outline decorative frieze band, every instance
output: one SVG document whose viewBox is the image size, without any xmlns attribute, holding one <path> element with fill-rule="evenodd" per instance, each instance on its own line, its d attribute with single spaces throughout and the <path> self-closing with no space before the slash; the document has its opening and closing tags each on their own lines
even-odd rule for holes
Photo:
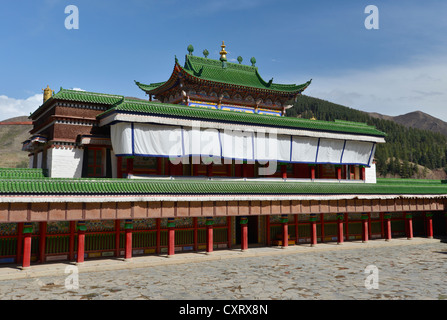
<svg viewBox="0 0 447 320">
<path fill-rule="evenodd" d="M 117 219 L 135 219 L 181 217 L 243 216 L 258 215 L 275 215 L 300 214 L 370 212 L 405 212 L 428 211 L 445 211 L 445 205 L 443 199 L 397 199 L 393 201 L 387 200 L 334 200 L 322 201 L 308 200 L 300 201 L 296 200 L 270 201 L 203 201 L 199 202 L 179 201 L 152 201 L 93 203 L 68 203 L 64 202 L 42 203 L 0 203 L 0 223 L 46 221 L 106 220 Z"/>
</svg>

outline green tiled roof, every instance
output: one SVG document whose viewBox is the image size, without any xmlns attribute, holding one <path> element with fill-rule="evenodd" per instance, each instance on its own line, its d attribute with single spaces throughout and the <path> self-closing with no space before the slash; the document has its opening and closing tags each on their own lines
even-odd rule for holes
<svg viewBox="0 0 447 320">
<path fill-rule="evenodd" d="M 281 127 L 297 129 L 302 129 L 337 132 L 385 137 L 385 133 L 378 130 L 374 127 L 361 123 L 347 122 L 334 122 L 314 120 L 290 117 L 280 117 L 271 115 L 243 113 L 223 110 L 218 110 L 180 105 L 146 101 L 126 98 L 118 103 L 112 108 L 101 114 L 97 117 L 102 118 L 113 112 L 124 113 L 149 114 L 165 116 L 169 116 L 208 120 L 213 121 L 261 125 L 275 127 Z"/>
<path fill-rule="evenodd" d="M 80 102 L 87 103 L 93 103 L 107 105 L 112 105 L 117 103 L 122 100 L 125 96 L 118 95 L 98 93 L 84 91 L 64 89 L 62 87 L 59 92 L 55 94 L 37 109 L 30 117 L 31 118 L 46 106 L 55 100 L 59 100 Z"/>
<path fill-rule="evenodd" d="M 148 85 L 140 83 L 140 82 L 135 81 L 136 85 L 141 89 L 146 92 L 150 91 L 161 86 L 162 85 L 166 83 L 166 82 L 153 83 Z"/>
<path fill-rule="evenodd" d="M 270 81 L 265 81 L 260 75 L 257 67 L 227 62 L 224 69 L 221 61 L 190 55 L 186 55 L 184 67 L 177 66 L 187 74 L 199 79 L 218 83 L 273 91 L 285 94 L 296 94 L 300 93 L 310 85 L 311 80 L 303 84 L 298 85 L 294 84 L 282 84 L 274 83 L 272 78 Z M 163 86 L 166 82 L 153 83 L 148 85 L 136 82 L 140 89 L 146 92 L 149 92 Z M 176 59 L 176 64 L 178 63 Z"/>
<path fill-rule="evenodd" d="M 65 179 L 59 178 L 21 179 L 1 179 L 0 180 L 0 194 L 5 195 L 129 195 L 276 195 L 282 194 L 287 195 L 335 195 L 352 194 L 365 195 L 370 194 L 393 195 L 447 195 L 447 185 L 438 180 L 429 182 L 421 181 L 389 181 L 382 179 L 376 184 L 355 183 L 298 182 L 270 181 L 240 181 L 174 180 L 159 180 L 105 179 Z"/>
<path fill-rule="evenodd" d="M 273 83 L 273 79 L 267 82 L 263 79 L 258 72 L 258 67 L 232 63 L 227 63 L 225 68 L 222 67 L 222 61 L 210 59 L 191 55 L 187 55 L 185 61 L 184 70 L 190 74 L 201 79 L 222 83 L 237 85 L 269 90 L 287 92 L 298 92 L 305 89 L 310 83 L 310 81 L 304 84 L 298 85 L 292 84 L 286 85 Z"/>
<path fill-rule="evenodd" d="M 46 176 L 46 170 L 33 168 L 34 169 L 24 168 L 0 168 L 0 179 L 38 179 L 45 178 Z"/>
</svg>

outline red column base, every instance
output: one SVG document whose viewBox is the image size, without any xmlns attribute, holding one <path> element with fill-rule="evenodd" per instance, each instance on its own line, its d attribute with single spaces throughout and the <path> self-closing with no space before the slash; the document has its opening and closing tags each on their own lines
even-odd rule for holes
<svg viewBox="0 0 447 320">
<path fill-rule="evenodd" d="M 29 234 L 25 234 L 24 238 L 23 247 L 23 252 L 22 265 L 21 269 L 26 269 L 30 267 L 31 253 L 31 234 L 27 233 Z"/>
<path fill-rule="evenodd" d="M 206 241 L 207 241 L 206 246 L 206 252 L 207 254 L 211 254 L 213 251 L 213 227 L 209 225 L 206 227 L 207 232 L 207 236 Z"/>
<path fill-rule="evenodd" d="M 132 230 L 130 229 L 126 229 L 125 234 L 126 237 L 125 242 L 125 260 L 130 260 L 132 257 Z"/>
<path fill-rule="evenodd" d="M 283 223 L 283 239 L 282 248 L 284 249 L 288 248 L 288 223 Z"/>
<path fill-rule="evenodd" d="M 390 241 L 392 239 L 391 226 L 391 221 L 392 220 L 388 219 L 386 221 L 386 241 Z"/>
<path fill-rule="evenodd" d="M 311 224 L 311 246 L 315 246 L 317 243 L 317 234 L 316 221 L 312 221 Z"/>
<path fill-rule="evenodd" d="M 362 238 L 362 242 L 364 243 L 368 242 L 368 224 L 367 220 L 364 220 L 363 223 Z"/>
<path fill-rule="evenodd" d="M 343 222 L 339 220 L 338 223 L 338 242 L 336 243 L 341 244 L 344 242 L 343 226 Z"/>
<path fill-rule="evenodd" d="M 84 263 L 84 257 L 85 239 L 85 232 L 83 231 L 78 231 L 78 242 L 77 257 L 76 262 L 77 264 L 81 264 Z"/>
<path fill-rule="evenodd" d="M 408 219 L 408 227 L 407 238 L 408 240 L 412 240 L 413 238 L 413 228 L 412 219 L 410 219 L 412 218 Z"/>
<path fill-rule="evenodd" d="M 244 251 L 248 250 L 248 228 L 247 224 L 241 224 L 241 250 Z"/>
<path fill-rule="evenodd" d="M 172 257 L 174 255 L 175 251 L 175 229 L 172 227 L 171 226 L 168 230 L 168 257 Z"/>
</svg>

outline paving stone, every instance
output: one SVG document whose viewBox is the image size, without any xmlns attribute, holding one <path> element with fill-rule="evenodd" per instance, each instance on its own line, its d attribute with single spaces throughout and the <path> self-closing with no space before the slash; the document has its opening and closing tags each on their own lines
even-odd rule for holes
<svg viewBox="0 0 447 320">
<path fill-rule="evenodd" d="M 295 300 L 308 299 L 353 299 L 388 299 L 411 300 L 416 299 L 447 300 L 447 285 L 444 280 L 447 267 L 447 255 L 439 252 L 447 252 L 447 244 L 442 242 L 422 244 L 360 248 L 343 248 L 331 251 L 319 251 L 295 252 L 288 250 L 290 254 L 267 255 L 268 250 L 263 248 L 262 252 L 263 256 L 195 262 L 193 258 L 189 258 L 190 262 L 179 265 L 167 265 L 125 270 L 83 272 L 79 274 L 79 289 L 65 289 L 65 275 L 0 281 L 0 300 L 31 300 L 35 299 L 106 300 L 112 299 L 135 300 L 168 299 L 251 299 L 291 299 Z M 377 265 L 379 272 L 379 288 L 367 290 L 364 284 L 367 276 L 364 272 L 367 265 Z"/>
</svg>

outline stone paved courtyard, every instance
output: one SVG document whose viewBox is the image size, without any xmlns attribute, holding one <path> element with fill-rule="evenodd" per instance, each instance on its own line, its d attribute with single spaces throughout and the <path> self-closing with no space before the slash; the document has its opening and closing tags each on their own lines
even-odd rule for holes
<svg viewBox="0 0 447 320">
<path fill-rule="evenodd" d="M 397 246 L 361 247 L 361 244 L 345 250 L 338 250 L 334 244 L 332 249 L 320 251 L 296 252 L 289 249 L 289 254 L 266 255 L 164 265 L 118 270 L 90 272 L 79 272 L 79 289 L 67 289 L 65 283 L 66 275 L 59 275 L 0 281 L 0 299 L 5 300 L 61 299 L 65 300 L 96 299 L 104 300 L 113 299 L 127 300 L 144 299 L 210 299 L 250 300 L 265 299 L 293 300 L 312 299 L 362 299 L 421 299 L 440 300 L 447 299 L 447 243 L 437 241 L 425 243 Z M 365 280 L 371 273 L 365 273 L 365 267 L 374 265 L 378 271 L 378 289 L 365 287 Z"/>
</svg>

